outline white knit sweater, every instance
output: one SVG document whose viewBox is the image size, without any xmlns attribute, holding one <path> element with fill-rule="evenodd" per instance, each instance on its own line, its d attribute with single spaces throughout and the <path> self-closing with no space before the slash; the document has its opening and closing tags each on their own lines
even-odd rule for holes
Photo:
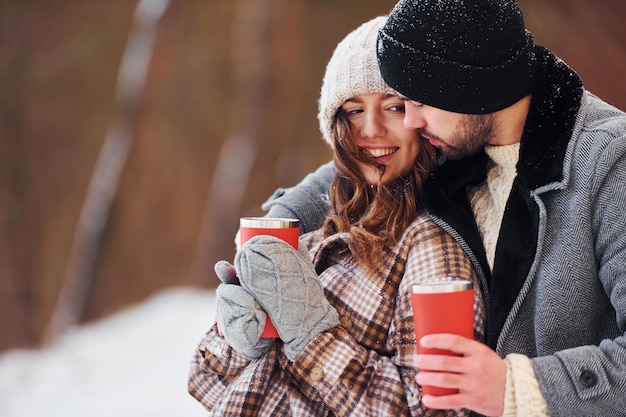
<svg viewBox="0 0 626 417">
<path fill-rule="evenodd" d="M 488 163 L 487 180 L 483 183 L 469 190 L 469 197 L 477 224 L 482 237 L 489 265 L 492 270 L 498 237 L 506 205 L 513 182 L 517 174 L 516 167 L 519 155 L 519 143 L 510 145 L 498 146 L 486 145 L 485 151 L 490 158 Z M 510 417 L 518 416 L 531 417 L 539 417 L 548 416 L 547 406 L 541 392 L 530 361 L 525 355 L 510 354 L 505 359 L 507 370 L 503 416 Z"/>
<path fill-rule="evenodd" d="M 485 151 L 490 158 L 488 164 L 487 181 L 470 190 L 470 200 L 477 224 L 483 240 L 490 268 L 493 269 L 493 264 L 498 237 L 505 208 L 513 182 L 517 174 L 516 167 L 519 155 L 519 143 L 503 146 L 486 145 Z"/>
</svg>

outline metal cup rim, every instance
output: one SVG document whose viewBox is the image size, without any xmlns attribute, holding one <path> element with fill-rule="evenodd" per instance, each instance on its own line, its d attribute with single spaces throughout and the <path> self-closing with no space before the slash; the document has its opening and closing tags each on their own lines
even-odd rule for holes
<svg viewBox="0 0 626 417">
<path fill-rule="evenodd" d="M 300 223 L 298 219 L 288 218 L 260 217 L 241 217 L 240 220 L 240 227 L 255 228 L 269 228 L 267 229 L 276 228 L 276 229 L 283 228 L 299 228 L 299 223 Z"/>
<path fill-rule="evenodd" d="M 462 291 L 473 289 L 473 282 L 468 280 L 445 280 L 441 281 L 424 282 L 419 284 L 412 284 L 412 292 L 415 293 L 427 294 L 432 293 L 446 293 Z"/>
</svg>

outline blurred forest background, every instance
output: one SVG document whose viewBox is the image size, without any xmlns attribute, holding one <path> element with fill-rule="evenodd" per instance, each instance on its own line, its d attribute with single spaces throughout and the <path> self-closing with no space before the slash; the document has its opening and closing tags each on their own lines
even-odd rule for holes
<svg viewBox="0 0 626 417">
<path fill-rule="evenodd" d="M 92 321 L 140 301 L 157 290 L 175 286 L 214 287 L 213 263 L 234 257 L 233 238 L 241 215 L 263 215 L 259 205 L 278 187 L 290 186 L 331 157 L 330 150 L 320 138 L 316 116 L 316 103 L 324 69 L 336 43 L 355 27 L 372 17 L 389 12 L 396 1 L 387 0 L 57 0 L 0 0 L 0 349 L 38 346 L 75 321 Z M 622 0 L 518 0 L 537 43 L 546 46 L 578 71 L 588 89 L 615 106 L 626 110 L 626 2 Z M 75 308 L 59 314 L 58 299 Z"/>
</svg>

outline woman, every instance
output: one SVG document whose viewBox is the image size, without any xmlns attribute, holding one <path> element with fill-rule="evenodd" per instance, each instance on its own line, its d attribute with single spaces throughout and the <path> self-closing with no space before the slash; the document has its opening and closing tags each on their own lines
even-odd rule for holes
<svg viewBox="0 0 626 417">
<path fill-rule="evenodd" d="M 215 415 L 330 416 L 388 416 L 431 415 L 439 412 L 424 409 L 420 402 L 421 392 L 415 381 L 416 370 L 412 365 L 415 343 L 410 297 L 411 286 L 420 282 L 447 279 L 470 279 L 476 289 L 480 287 L 470 261 L 456 242 L 428 218 L 421 206 L 419 196 L 422 182 L 435 163 L 434 149 L 416 133 L 403 128 L 404 102 L 382 80 L 376 61 L 375 44 L 378 29 L 387 18 L 378 17 L 360 26 L 339 43 L 327 67 L 319 102 L 319 120 L 323 137 L 333 148 L 337 172 L 329 195 L 332 208 L 322 228 L 300 237 L 301 254 L 273 237 L 258 237 L 251 240 L 238 251 L 235 262 L 242 287 L 222 283 L 218 289 L 218 321 L 226 337 L 214 326 L 200 344 L 190 373 L 189 392 Z M 281 340 L 259 339 L 258 324 L 263 322 L 266 310 L 281 335 Z M 482 340 L 484 308 L 479 290 L 475 294 L 475 337 Z M 216 268 L 223 281 L 230 281 L 236 271 Z M 438 411 L 443 415 L 465 415 L 465 410 Z"/>
</svg>

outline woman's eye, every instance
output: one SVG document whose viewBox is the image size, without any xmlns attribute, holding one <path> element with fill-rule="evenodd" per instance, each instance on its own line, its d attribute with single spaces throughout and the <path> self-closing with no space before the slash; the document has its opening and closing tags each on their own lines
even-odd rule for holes
<svg viewBox="0 0 626 417">
<path fill-rule="evenodd" d="M 346 109 L 345 111 L 348 116 L 351 116 L 362 112 L 362 110 L 360 109 Z"/>
<path fill-rule="evenodd" d="M 403 105 L 394 105 L 389 108 L 389 110 L 396 112 L 400 112 L 404 113 L 405 111 L 405 106 Z"/>
</svg>

